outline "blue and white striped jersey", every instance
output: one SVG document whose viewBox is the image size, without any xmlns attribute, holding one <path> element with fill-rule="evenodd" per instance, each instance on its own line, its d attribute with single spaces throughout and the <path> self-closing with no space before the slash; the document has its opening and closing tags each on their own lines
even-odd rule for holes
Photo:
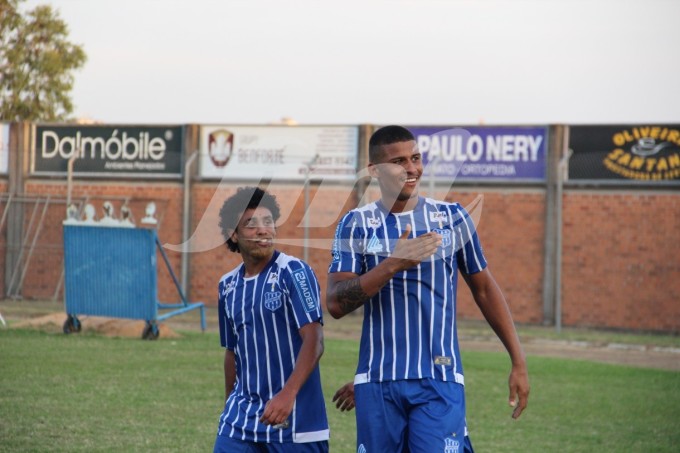
<svg viewBox="0 0 680 453">
<path fill-rule="evenodd" d="M 350 211 L 342 218 L 336 230 L 329 272 L 350 272 L 360 275 L 369 271 L 390 255 L 406 224 L 412 224 L 411 238 L 433 231 L 442 236 L 442 244 L 435 254 L 415 267 L 397 274 L 373 297 L 364 304 L 364 319 L 355 384 L 395 380 L 432 378 L 464 384 L 463 371 L 458 344 L 455 314 L 456 308 L 457 269 L 469 275 L 483 270 L 487 265 L 472 219 L 459 203 L 451 203 L 420 197 L 415 210 L 402 213 L 391 213 L 378 201 Z"/>
<path fill-rule="evenodd" d="M 267 402 L 280 391 L 293 370 L 302 342 L 298 329 L 309 323 L 323 321 L 319 300 L 319 285 L 313 270 L 303 261 L 276 251 L 268 266 L 258 276 L 244 277 L 244 264 L 220 278 L 218 309 L 221 345 L 235 352 L 236 362 L 236 384 L 227 399 L 218 430 L 218 435 L 256 442 L 314 442 L 328 439 L 329 431 L 318 365 L 299 392 L 286 429 L 278 429 L 259 422 Z"/>
</svg>

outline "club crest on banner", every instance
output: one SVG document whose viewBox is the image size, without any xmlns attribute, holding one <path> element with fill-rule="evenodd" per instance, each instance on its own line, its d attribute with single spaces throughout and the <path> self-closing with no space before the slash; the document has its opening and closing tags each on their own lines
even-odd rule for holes
<svg viewBox="0 0 680 453">
<path fill-rule="evenodd" d="M 234 135 L 230 132 L 224 129 L 220 129 L 210 133 L 208 137 L 208 146 L 209 156 L 213 164 L 218 168 L 225 167 L 229 161 L 233 153 Z"/>
</svg>

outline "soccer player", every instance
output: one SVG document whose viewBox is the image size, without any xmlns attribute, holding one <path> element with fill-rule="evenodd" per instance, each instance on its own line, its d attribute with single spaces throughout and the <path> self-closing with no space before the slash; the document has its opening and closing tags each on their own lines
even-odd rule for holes
<svg viewBox="0 0 680 453">
<path fill-rule="evenodd" d="M 528 403 L 529 386 L 526 362 L 508 306 L 487 265 L 474 225 L 468 213 L 459 204 L 439 201 L 419 196 L 418 189 L 423 170 L 421 155 L 411 132 L 401 126 L 389 126 L 376 130 L 369 142 L 369 174 L 378 180 L 381 196 L 380 200 L 349 211 L 337 226 L 328 278 L 327 307 L 333 318 L 340 318 L 363 306 L 364 316 L 358 363 L 354 383 L 341 387 L 334 399 L 341 410 L 349 410 L 356 403 L 357 447 L 360 452 L 473 452 L 465 420 L 464 377 L 457 336 L 456 317 L 457 272 L 460 270 L 481 311 L 508 351 L 512 365 L 509 381 L 510 399 L 514 418 L 518 418 Z"/>
<path fill-rule="evenodd" d="M 275 250 L 276 224 L 280 211 L 275 197 L 259 188 L 243 187 L 225 201 L 220 211 L 220 227 L 229 250 L 240 253 L 244 262 L 222 277 L 219 283 L 218 312 L 221 344 L 225 349 L 224 366 L 226 403 L 219 420 L 214 452 L 227 453 L 265 452 L 282 453 L 328 453 L 329 430 L 320 380 L 318 363 L 323 351 L 322 315 L 319 298 L 319 287 L 315 274 L 305 262 Z"/>
</svg>

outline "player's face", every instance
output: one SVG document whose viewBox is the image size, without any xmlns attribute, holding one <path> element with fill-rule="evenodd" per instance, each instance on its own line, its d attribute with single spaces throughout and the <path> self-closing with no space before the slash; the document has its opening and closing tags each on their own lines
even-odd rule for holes
<svg viewBox="0 0 680 453">
<path fill-rule="evenodd" d="M 423 170 L 421 155 L 415 142 L 411 140 L 382 146 L 382 152 L 377 160 L 369 165 L 370 174 L 378 179 L 383 197 L 404 202 L 418 196 L 418 189 Z"/>
<path fill-rule="evenodd" d="M 274 248 L 274 239 L 276 235 L 275 221 L 269 208 L 259 207 L 255 209 L 249 209 L 245 211 L 238 225 L 236 230 L 232 235 L 231 239 L 238 244 L 240 253 L 246 258 L 250 258 L 258 260 L 268 258 L 273 254 Z"/>
</svg>

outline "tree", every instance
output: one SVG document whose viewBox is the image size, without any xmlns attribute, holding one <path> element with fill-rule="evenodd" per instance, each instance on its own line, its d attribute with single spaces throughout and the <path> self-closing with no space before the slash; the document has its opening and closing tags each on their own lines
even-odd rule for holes
<svg viewBox="0 0 680 453">
<path fill-rule="evenodd" d="M 73 109 L 70 94 L 74 80 L 73 71 L 81 67 L 86 62 L 86 54 L 80 46 L 68 42 L 68 26 L 50 6 L 40 5 L 22 15 L 18 5 L 25 0 L 0 0 L 0 121 L 51 121 L 66 120 Z"/>
</svg>

